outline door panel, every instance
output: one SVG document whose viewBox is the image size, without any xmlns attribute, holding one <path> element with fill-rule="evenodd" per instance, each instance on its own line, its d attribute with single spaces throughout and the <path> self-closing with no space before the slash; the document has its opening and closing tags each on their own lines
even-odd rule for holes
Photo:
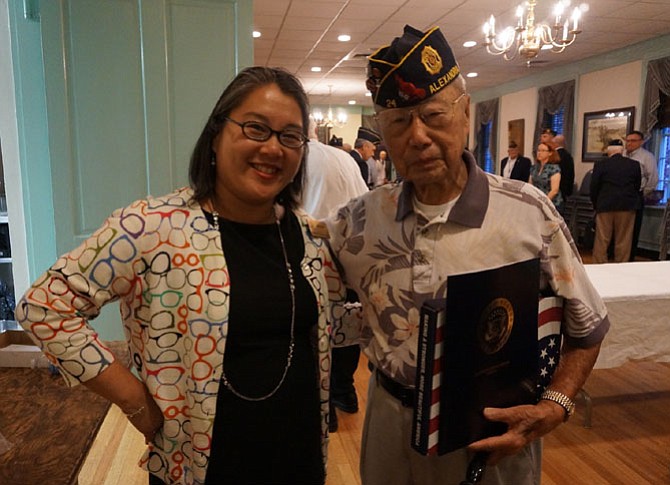
<svg viewBox="0 0 670 485">
<path fill-rule="evenodd" d="M 215 101 L 241 65 L 251 65 L 251 38 L 237 39 L 237 31 L 250 32 L 251 25 L 238 25 L 239 21 L 250 22 L 251 2 L 240 0 L 47 0 L 40 4 L 50 149 L 56 219 L 56 246 L 59 254 L 72 249 L 97 228 L 111 211 L 149 194 L 160 195 L 188 183 L 187 169 L 191 150 Z"/>
<path fill-rule="evenodd" d="M 190 153 L 209 113 L 222 90 L 240 68 L 252 64 L 252 40 L 250 35 L 238 38 L 237 32 L 251 32 L 252 4 L 251 0 L 43 0 L 40 4 L 41 29 L 55 226 L 57 254 L 72 250 L 94 231 L 112 211 L 148 194 L 161 195 L 188 183 L 188 165 Z M 96 321 L 95 328 L 104 339 L 123 339 L 118 310 L 111 304 Z"/>
</svg>

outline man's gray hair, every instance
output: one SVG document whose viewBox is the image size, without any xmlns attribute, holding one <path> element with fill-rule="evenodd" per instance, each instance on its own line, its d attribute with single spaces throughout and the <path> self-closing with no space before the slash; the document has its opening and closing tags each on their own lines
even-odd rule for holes
<svg viewBox="0 0 670 485">
<path fill-rule="evenodd" d="M 362 138 L 358 138 L 355 140 L 354 147 L 356 149 L 361 148 L 367 144 L 375 145 L 372 142 L 366 139 Z"/>
<path fill-rule="evenodd" d="M 618 154 L 622 154 L 624 150 L 624 147 L 620 145 L 609 145 L 607 148 L 607 156 L 611 156 L 618 153 Z"/>
</svg>

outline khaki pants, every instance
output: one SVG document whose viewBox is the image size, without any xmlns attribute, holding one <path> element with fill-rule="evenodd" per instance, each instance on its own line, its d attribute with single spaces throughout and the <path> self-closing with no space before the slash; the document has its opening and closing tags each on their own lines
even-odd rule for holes
<svg viewBox="0 0 670 485">
<path fill-rule="evenodd" d="M 373 373 L 369 385 L 368 400 L 361 449 L 361 476 L 363 485 L 458 485 L 465 479 L 466 469 L 472 454 L 463 449 L 441 456 L 429 457 L 421 455 L 411 448 L 410 443 L 413 410 L 405 407 L 378 384 Z M 537 440 L 524 448 L 519 454 L 505 459 L 494 467 L 487 467 L 482 481 L 482 485 L 539 485 L 541 478 L 541 464 L 542 444 L 541 440 Z"/>
<path fill-rule="evenodd" d="M 615 211 L 611 212 L 602 212 L 596 214 L 596 229 L 593 253 L 593 263 L 608 263 L 608 258 L 607 251 L 613 236 L 614 240 L 614 262 L 625 262 L 629 261 L 635 220 L 635 211 Z"/>
</svg>

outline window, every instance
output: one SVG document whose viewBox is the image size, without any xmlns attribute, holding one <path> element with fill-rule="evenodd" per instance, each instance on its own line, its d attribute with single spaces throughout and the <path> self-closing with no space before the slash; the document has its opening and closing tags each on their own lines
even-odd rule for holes
<svg viewBox="0 0 670 485">
<path fill-rule="evenodd" d="M 552 114 L 544 110 L 544 115 L 543 120 L 542 127 L 549 127 L 558 134 L 563 134 L 565 107 L 561 107 L 556 113 Z"/>
<path fill-rule="evenodd" d="M 659 190 L 663 190 L 663 198 L 661 199 L 661 203 L 666 203 L 670 194 L 670 127 L 666 127 L 664 128 L 658 128 L 655 134 L 655 138 L 658 142 L 658 150 L 656 151 L 658 158 L 658 168 L 659 182 L 656 188 Z"/>
<path fill-rule="evenodd" d="M 485 172 L 490 173 L 494 173 L 494 164 L 493 159 L 491 155 L 491 147 L 490 145 L 493 122 L 489 121 L 488 123 L 484 125 L 481 131 L 481 135 L 482 139 L 481 145 L 483 148 L 483 161 L 484 163 L 482 168 Z"/>
</svg>

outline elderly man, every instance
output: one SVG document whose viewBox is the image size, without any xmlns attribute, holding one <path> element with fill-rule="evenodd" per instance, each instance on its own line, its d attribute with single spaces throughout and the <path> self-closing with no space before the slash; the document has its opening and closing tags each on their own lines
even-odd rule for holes
<svg viewBox="0 0 670 485">
<path fill-rule="evenodd" d="M 368 87 L 372 92 L 380 130 L 402 183 L 382 186 L 347 204 L 328 223 L 331 247 L 341 266 L 345 281 L 360 297 L 364 312 L 360 343 L 374 370 L 371 378 L 361 449 L 361 474 L 364 485 L 424 485 L 460 483 L 473 452 L 488 452 L 488 467 L 483 484 L 539 484 L 541 473 L 541 437 L 562 423 L 574 412 L 574 399 L 592 369 L 609 324 L 605 306 L 588 279 L 565 223 L 545 195 L 531 185 L 482 172 L 465 146 L 470 126 L 470 101 L 462 75 L 446 40 L 436 27 L 424 33 L 406 25 L 403 35 L 370 56 Z M 534 258 L 541 259 L 541 277 L 537 284 L 542 291 L 551 291 L 564 298 L 564 341 L 559 368 L 538 404 L 484 409 L 484 417 L 508 427 L 504 435 L 487 438 L 441 456 L 422 456 L 410 447 L 420 308 L 427 299 L 446 298 L 447 279 L 452 275 L 481 271 Z"/>
<path fill-rule="evenodd" d="M 595 263 L 608 263 L 607 251 L 611 240 L 614 239 L 614 258 L 615 262 L 629 261 L 635 216 L 635 212 L 640 203 L 638 195 L 641 182 L 641 168 L 638 162 L 630 158 L 622 156 L 624 147 L 620 139 L 609 141 L 607 152 L 608 157 L 595 163 L 590 184 L 590 197 L 596 212 L 596 230 L 593 257 Z"/>
<path fill-rule="evenodd" d="M 375 145 L 370 140 L 360 137 L 355 140 L 354 149 L 349 152 L 359 167 L 361 176 L 367 187 L 369 181 L 369 169 L 367 160 L 373 156 L 375 151 Z"/>
<path fill-rule="evenodd" d="M 532 164 L 530 159 L 521 155 L 520 157 L 519 147 L 516 142 L 510 140 L 508 147 L 508 156 L 501 160 L 501 175 L 505 178 L 518 180 L 526 182 L 529 180 L 531 166 Z"/>
</svg>

